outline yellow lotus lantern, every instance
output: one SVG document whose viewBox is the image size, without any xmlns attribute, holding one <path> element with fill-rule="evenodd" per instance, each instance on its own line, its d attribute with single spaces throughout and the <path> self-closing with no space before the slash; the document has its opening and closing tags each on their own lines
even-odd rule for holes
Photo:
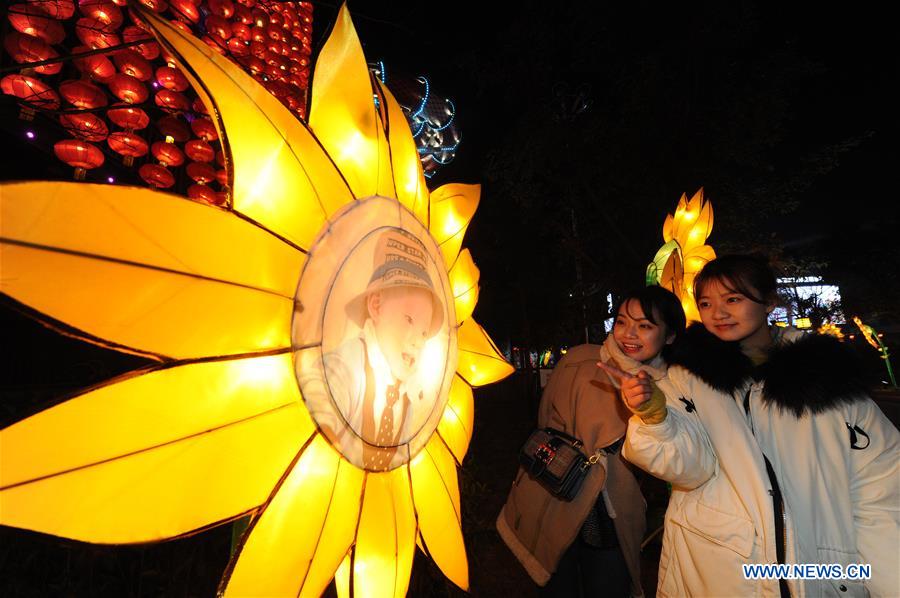
<svg viewBox="0 0 900 598">
<path fill-rule="evenodd" d="M 2 292 L 34 309 L 47 324 L 86 340 L 148 357 L 157 364 L 110 381 L 0 431 L 0 523 L 89 542 L 123 544 L 165 540 L 248 515 L 252 517 L 219 588 L 225 595 L 318 596 L 336 574 L 340 590 L 362 595 L 404 596 L 417 542 L 457 586 L 468 588 L 456 469 L 467 452 L 473 424 L 473 387 L 495 382 L 512 372 L 485 331 L 470 317 L 478 296 L 479 271 L 461 241 L 478 204 L 478 185 L 448 185 L 429 193 L 411 134 L 397 101 L 369 72 L 348 11 L 343 7 L 315 68 L 309 129 L 237 66 L 149 11 L 138 9 L 143 21 L 189 76 L 215 118 L 228 162 L 230 201 L 223 209 L 147 189 L 58 182 L 11 183 L 2 186 Z"/>
<path fill-rule="evenodd" d="M 693 283 L 696 276 L 709 261 L 715 259 L 715 253 L 711 246 L 704 244 L 713 229 L 713 211 L 711 203 L 705 200 L 702 187 L 689 201 L 684 193 L 679 201 L 674 215 L 668 213 L 663 228 L 664 244 L 657 253 L 647 269 L 646 281 L 648 285 L 657 284 L 673 292 L 680 299 L 688 321 L 700 321 L 693 294 Z"/>
</svg>

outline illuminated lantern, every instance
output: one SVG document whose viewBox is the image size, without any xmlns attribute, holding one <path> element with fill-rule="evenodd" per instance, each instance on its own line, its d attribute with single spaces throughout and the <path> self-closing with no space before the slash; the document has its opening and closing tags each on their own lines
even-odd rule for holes
<svg viewBox="0 0 900 598">
<path fill-rule="evenodd" d="M 125 108 L 112 108 L 107 113 L 108 118 L 116 125 L 128 131 L 141 130 L 148 126 L 149 122 L 149 117 L 142 109 L 134 107 L 129 107 Z"/>
<path fill-rule="evenodd" d="M 148 184 L 157 188 L 168 188 L 174 185 L 175 182 L 174 175 L 163 166 L 151 163 L 143 164 L 139 169 L 139 176 Z"/>
<path fill-rule="evenodd" d="M 228 186 L 228 179 L 227 172 L 224 168 L 216 171 L 216 179 L 219 184 L 223 188 Z"/>
<path fill-rule="evenodd" d="M 157 68 L 155 75 L 159 84 L 166 89 L 178 92 L 185 91 L 189 86 L 188 81 L 180 71 L 176 68 L 166 66 Z"/>
<path fill-rule="evenodd" d="M 168 7 L 168 3 L 164 0 L 137 0 L 143 5 L 158 13 L 163 13 Z"/>
<path fill-rule="evenodd" d="M 146 59 L 137 51 L 128 49 L 117 52 L 114 56 L 114 62 L 120 71 L 141 81 L 147 81 L 152 77 L 153 69 L 149 61 Z"/>
<path fill-rule="evenodd" d="M 117 28 L 113 26 L 105 24 L 89 17 L 79 19 L 76 23 L 75 28 L 76 34 L 83 44 L 95 49 L 100 49 L 118 46 L 121 42 L 119 37 L 116 32 Z"/>
<path fill-rule="evenodd" d="M 112 93 L 119 99 L 128 104 L 139 104 L 144 102 L 148 97 L 148 91 L 144 84 L 134 77 L 123 73 L 118 73 L 109 81 L 108 85 Z"/>
<path fill-rule="evenodd" d="M 228 50 L 233 56 L 240 57 L 248 55 L 250 50 L 246 43 L 237 37 L 233 37 L 232 39 L 228 40 L 227 45 Z"/>
<path fill-rule="evenodd" d="M 216 178 L 216 173 L 214 168 L 207 163 L 192 162 L 187 165 L 186 171 L 189 177 L 198 183 L 205 184 L 214 181 Z"/>
<path fill-rule="evenodd" d="M 214 14 L 207 17 L 205 25 L 206 25 L 206 30 L 223 40 L 229 39 L 232 35 L 232 29 L 230 23 L 224 18 Z"/>
<path fill-rule="evenodd" d="M 109 133 L 108 128 L 104 120 L 92 113 L 72 113 L 70 114 L 62 114 L 59 118 L 61 124 L 69 133 L 80 139 L 91 142 L 100 142 L 106 139 Z"/>
<path fill-rule="evenodd" d="M 190 0 L 168 0 L 170 9 L 177 19 L 181 20 L 187 23 L 195 24 L 199 21 L 200 15 L 197 6 Z"/>
<path fill-rule="evenodd" d="M 249 47 L 249 52 L 255 57 L 261 60 L 264 59 L 268 51 L 266 44 L 260 41 L 255 40 L 250 42 Z"/>
<path fill-rule="evenodd" d="M 19 118 L 28 121 L 33 120 L 35 108 L 44 108 L 52 110 L 58 109 L 60 104 L 59 97 L 53 89 L 38 79 L 20 74 L 12 74 L 4 77 L 0 81 L 0 88 L 4 94 L 13 96 L 19 99 L 21 107 Z"/>
<path fill-rule="evenodd" d="M 232 23 L 232 35 L 236 38 L 243 42 L 247 42 L 251 41 L 252 37 L 251 30 L 249 26 L 240 22 Z"/>
<path fill-rule="evenodd" d="M 180 93 L 166 89 L 162 89 L 155 94 L 155 104 L 165 111 L 170 113 L 179 112 L 184 112 L 190 110 L 190 103 L 184 95 Z"/>
<path fill-rule="evenodd" d="M 194 99 L 191 107 L 194 112 L 204 115 L 208 115 L 208 111 L 206 107 L 201 98 L 198 97 Z"/>
<path fill-rule="evenodd" d="M 188 197 L 195 200 L 202 201 L 212 205 L 219 205 L 219 201 L 216 192 L 205 184 L 196 183 L 188 187 L 187 192 Z"/>
<path fill-rule="evenodd" d="M 148 150 L 148 145 L 145 139 L 134 133 L 128 132 L 113 132 L 108 137 L 107 142 L 110 148 L 117 153 L 123 156 L 123 164 L 128 167 L 132 166 L 135 158 L 141 157 L 147 154 Z"/>
<path fill-rule="evenodd" d="M 60 83 L 60 93 L 66 101 L 78 108 L 85 109 L 94 109 L 102 107 L 107 104 L 107 97 L 103 91 L 97 86 L 85 80 L 73 80 Z"/>
<path fill-rule="evenodd" d="M 12 31 L 5 36 L 4 47 L 17 63 L 24 64 L 42 61 L 59 56 L 47 43 L 38 38 L 22 34 L 16 31 Z M 51 63 L 51 64 L 33 67 L 34 72 L 47 75 L 59 73 L 62 68 L 62 63 Z"/>
<path fill-rule="evenodd" d="M 148 39 L 147 43 L 138 45 L 133 47 L 147 60 L 155 60 L 160 54 L 159 46 L 147 32 L 137 26 L 128 26 L 123 29 L 122 34 L 124 42 L 129 43 L 145 39 Z"/>
<path fill-rule="evenodd" d="M 112 62 L 103 54 L 92 54 L 82 57 L 76 57 L 80 54 L 85 54 L 92 51 L 91 47 L 83 46 L 79 46 L 72 49 L 72 61 L 76 68 L 86 76 L 98 81 L 105 83 L 116 74 L 116 69 Z"/>
<path fill-rule="evenodd" d="M 65 20 L 70 18 L 74 15 L 75 7 L 73 0 L 38 0 L 37 5 L 41 10 L 45 12 L 51 17 L 58 20 Z M 34 4 L 34 0 L 31 2 Z"/>
<path fill-rule="evenodd" d="M 121 11 L 115 3 L 110 0 L 79 0 L 79 10 L 86 16 L 112 28 L 117 28 L 123 23 L 123 16 Z"/>
<path fill-rule="evenodd" d="M 235 13 L 235 8 L 231 0 L 208 0 L 209 9 L 212 14 L 229 20 Z"/>
<path fill-rule="evenodd" d="M 234 7 L 234 18 L 232 19 L 233 23 L 240 23 L 246 25 L 253 25 L 253 20 L 251 12 L 247 7 L 237 3 Z"/>
<path fill-rule="evenodd" d="M 104 161 L 104 157 L 102 153 L 98 148 L 87 142 L 77 139 L 60 140 L 54 144 L 54 152 L 59 159 L 71 166 L 75 169 L 74 178 L 77 180 L 84 180 L 87 170 L 93 169 L 102 165 Z"/>
<path fill-rule="evenodd" d="M 218 136 L 215 127 L 210 119 L 206 118 L 196 118 L 191 123 L 191 129 L 196 136 L 207 142 L 217 140 Z"/>
<path fill-rule="evenodd" d="M 212 162 L 215 157 L 215 152 L 208 142 L 200 139 L 192 139 L 185 144 L 185 153 L 192 161 L 199 162 Z"/>
<path fill-rule="evenodd" d="M 6 295 L 81 335 L 155 359 L 157 364 L 95 387 L 0 431 L 4 460 L 0 475 L 0 524 L 89 542 L 128 544 L 178 537 L 250 513 L 254 521 L 238 544 L 219 590 L 223 596 L 319 596 L 335 577 L 339 595 L 405 596 L 417 544 L 457 586 L 468 588 L 457 470 L 468 449 L 474 417 L 473 387 L 495 382 L 513 372 L 484 330 L 471 317 L 459 322 L 470 303 L 457 303 L 453 288 L 470 289 L 478 284 L 476 267 L 457 268 L 465 233 L 479 201 L 479 186 L 450 184 L 429 192 L 409 126 L 386 128 L 372 101 L 374 84 L 391 121 L 406 122 L 401 107 L 370 73 L 345 6 L 320 54 L 308 128 L 234 64 L 147 10 L 139 12 L 204 84 L 216 108 L 233 182 L 224 209 L 213 209 L 148 189 L 48 182 L 3 185 L 4 235 L 2 290 Z M 378 343 L 370 310 L 384 306 L 388 284 L 418 305 L 421 351 L 405 355 Z M 353 417 L 386 391 L 384 368 L 369 386 L 362 336 L 381 351 L 394 378 L 409 381 L 394 418 Z M 352 352 L 347 372 L 363 382 L 348 389 L 329 385 L 323 367 Z M 154 185 L 152 170 L 165 168 L 147 163 L 138 172 Z"/>
<path fill-rule="evenodd" d="M 216 151 L 215 155 L 215 159 L 216 163 L 217 164 L 221 167 L 224 167 L 225 165 L 224 153 L 221 151 Z"/>
<path fill-rule="evenodd" d="M 185 155 L 175 144 L 168 142 L 154 142 L 151 148 L 151 151 L 154 157 L 164 166 L 179 166 L 184 163 Z"/>
<path fill-rule="evenodd" d="M 43 9 L 41 5 L 33 4 L 14 4 L 8 7 L 8 18 L 12 26 L 18 31 L 26 35 L 38 38 L 48 44 L 58 44 L 64 39 L 65 35 L 62 25 Z"/>
<path fill-rule="evenodd" d="M 264 43 L 267 39 L 266 35 L 266 31 L 264 27 L 254 26 L 250 32 L 251 37 L 251 41 L 259 43 Z"/>
<path fill-rule="evenodd" d="M 176 115 L 168 115 L 156 121 L 156 125 L 163 136 L 172 137 L 175 142 L 183 143 L 189 139 L 191 133 L 190 129 L 186 123 Z"/>
<path fill-rule="evenodd" d="M 678 204 L 674 215 L 668 214 L 663 227 L 663 236 L 665 242 L 647 268 L 646 281 L 648 285 L 657 284 L 673 292 L 680 300 L 688 321 L 700 321 L 693 293 L 693 283 L 696 276 L 709 261 L 715 259 L 715 253 L 711 246 L 704 244 L 713 227 L 713 211 L 711 203 L 705 200 L 702 187 L 689 201 L 684 193 Z"/>
</svg>

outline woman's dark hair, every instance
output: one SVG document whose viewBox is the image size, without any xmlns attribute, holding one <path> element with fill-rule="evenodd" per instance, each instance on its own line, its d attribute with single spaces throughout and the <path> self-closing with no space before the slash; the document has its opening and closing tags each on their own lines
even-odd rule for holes
<svg viewBox="0 0 900 598">
<path fill-rule="evenodd" d="M 776 277 L 766 258 L 756 255 L 743 255 L 733 254 L 718 257 L 707 263 L 694 280 L 694 296 L 698 301 L 707 284 L 715 280 L 730 291 L 742 294 L 754 302 L 762 304 L 775 300 L 777 293 L 777 284 Z"/>
<path fill-rule="evenodd" d="M 674 333 L 678 337 L 686 328 L 686 317 L 680 301 L 673 293 L 656 285 L 639 288 L 624 294 L 615 305 L 612 315 L 616 318 L 622 306 L 631 300 L 637 300 L 640 305 L 646 319 L 655 325 L 664 325 L 666 334 Z M 670 344 L 663 348 L 664 357 L 666 357 Z M 657 315 L 662 322 L 656 322 Z"/>
</svg>

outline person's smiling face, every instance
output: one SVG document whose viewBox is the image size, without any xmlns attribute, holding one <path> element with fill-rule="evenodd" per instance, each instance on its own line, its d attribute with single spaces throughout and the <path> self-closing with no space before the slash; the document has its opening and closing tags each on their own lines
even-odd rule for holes
<svg viewBox="0 0 900 598">
<path fill-rule="evenodd" d="M 424 344 L 428 337 L 433 315 L 433 304 L 430 292 L 424 289 L 402 287 L 394 289 L 386 289 L 372 294 L 367 300 L 369 312 L 380 348 L 390 367 L 393 376 L 398 380 L 407 380 L 416 367 Z"/>
<path fill-rule="evenodd" d="M 664 325 L 656 325 L 646 317 L 639 301 L 635 299 L 630 299 L 622 304 L 617 315 L 613 328 L 613 337 L 618 346 L 626 355 L 640 362 L 646 362 L 657 356 L 666 344 L 670 344 L 674 339 L 674 335 L 668 334 Z M 658 314 L 654 314 L 654 319 L 660 321 Z"/>
<path fill-rule="evenodd" d="M 707 330 L 723 341 L 736 341 L 745 343 L 763 335 L 768 336 L 767 316 L 773 305 L 755 301 L 718 280 L 711 280 L 702 290 L 697 300 L 698 309 L 704 326 Z"/>
</svg>

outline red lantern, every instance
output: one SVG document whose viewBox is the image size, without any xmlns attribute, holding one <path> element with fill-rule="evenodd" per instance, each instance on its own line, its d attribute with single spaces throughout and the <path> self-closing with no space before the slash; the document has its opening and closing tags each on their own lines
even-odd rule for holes
<svg viewBox="0 0 900 598">
<path fill-rule="evenodd" d="M 177 68 L 165 66 L 157 69 L 155 74 L 156 79 L 163 88 L 174 91 L 180 92 L 184 91 L 189 87 L 189 83 L 185 77 Z"/>
<path fill-rule="evenodd" d="M 167 188 L 172 186 L 175 182 L 174 176 L 164 167 L 159 164 L 148 163 L 141 166 L 139 170 L 139 174 L 146 183 L 157 188 Z"/>
<path fill-rule="evenodd" d="M 94 49 L 99 49 L 117 46 L 121 43 L 119 37 L 116 33 L 116 27 L 109 25 L 88 17 L 78 19 L 75 26 L 76 34 L 83 44 L 89 46 Z"/>
<path fill-rule="evenodd" d="M 147 81 L 151 78 L 153 70 L 150 62 L 141 55 L 138 51 L 127 49 L 119 52 L 114 55 L 114 62 L 122 73 L 132 76 L 141 81 Z"/>
<path fill-rule="evenodd" d="M 104 24 L 117 29 L 123 23 L 123 18 L 121 10 L 110 0 L 79 0 L 79 9 L 85 16 Z"/>
<path fill-rule="evenodd" d="M 170 9 L 177 19 L 194 24 L 198 23 L 200 16 L 199 11 L 196 5 L 190 0 L 169 0 L 169 5 Z"/>
<path fill-rule="evenodd" d="M 199 139 L 192 139 L 185 144 L 185 152 L 192 161 L 199 162 L 211 162 L 215 157 L 215 152 L 210 144 L 203 140 Z"/>
<path fill-rule="evenodd" d="M 46 42 L 36 37 L 32 37 L 12 30 L 6 36 L 4 40 L 4 47 L 17 63 L 24 64 L 38 62 L 59 56 Z M 58 62 L 32 68 L 35 72 L 48 75 L 59 73 L 62 69 L 62 63 Z"/>
<path fill-rule="evenodd" d="M 168 5 L 165 0 L 138 0 L 140 3 L 154 11 L 154 12 L 161 13 L 168 9 Z"/>
<path fill-rule="evenodd" d="M 205 202 L 214 205 L 218 205 L 218 200 L 216 192 L 206 185 L 204 184 L 194 184 L 189 186 L 187 192 L 189 198 L 196 200 Z"/>
<path fill-rule="evenodd" d="M 213 35 L 206 35 L 202 37 L 202 41 L 218 53 L 223 56 L 227 54 L 227 43 L 223 40 L 217 36 Z"/>
<path fill-rule="evenodd" d="M 211 33 L 224 40 L 229 39 L 232 35 L 232 28 L 228 20 L 223 17 L 213 14 L 208 16 L 205 23 L 207 32 Z"/>
<path fill-rule="evenodd" d="M 54 143 L 54 152 L 59 159 L 71 166 L 75 168 L 75 180 L 83 180 L 87 170 L 96 168 L 102 165 L 104 161 L 103 153 L 96 147 L 87 142 L 77 139 L 68 139 Z"/>
<path fill-rule="evenodd" d="M 255 41 L 251 41 L 249 45 L 249 50 L 251 54 L 255 57 L 259 59 L 264 59 L 268 51 L 266 46 L 263 42 Z"/>
<path fill-rule="evenodd" d="M 109 136 L 107 142 L 111 149 L 123 156 L 123 164 L 128 167 L 132 166 L 135 158 L 145 156 L 148 151 L 148 144 L 143 138 L 133 133 L 121 131 L 112 133 Z"/>
<path fill-rule="evenodd" d="M 163 110 L 167 112 L 187 112 L 190 108 L 190 103 L 184 95 L 178 92 L 164 89 L 157 92 L 155 96 L 155 103 Z"/>
<path fill-rule="evenodd" d="M 249 42 L 252 38 L 251 30 L 249 26 L 240 22 L 231 24 L 232 29 L 232 33 L 233 37 L 240 39 L 242 41 Z"/>
<path fill-rule="evenodd" d="M 19 117 L 25 120 L 32 120 L 34 115 L 34 108 L 44 108 L 52 110 L 58 109 L 60 105 L 60 99 L 54 90 L 40 80 L 22 74 L 12 74 L 4 77 L 0 81 L 0 88 L 4 94 L 17 97 L 24 105 Z"/>
<path fill-rule="evenodd" d="M 234 16 L 233 23 L 241 23 L 245 25 L 249 25 L 253 24 L 253 20 L 251 11 L 247 7 L 237 3 L 234 7 Z"/>
<path fill-rule="evenodd" d="M 47 13 L 40 5 L 32 4 L 14 4 L 8 8 L 8 18 L 13 27 L 18 31 L 29 36 L 36 37 L 49 44 L 58 44 L 64 39 L 65 33 L 61 24 Z"/>
<path fill-rule="evenodd" d="M 71 134 L 80 139 L 92 142 L 100 142 L 106 139 L 109 133 L 108 128 L 104 120 L 91 113 L 73 113 L 69 114 L 64 114 L 59 117 L 60 122 L 65 129 Z"/>
<path fill-rule="evenodd" d="M 258 26 L 253 26 L 250 32 L 252 42 L 253 41 L 261 43 L 265 42 L 267 40 L 266 31 L 264 27 Z"/>
<path fill-rule="evenodd" d="M 174 143 L 164 142 L 156 142 L 151 146 L 151 151 L 154 157 L 164 166 L 172 166 L 177 167 L 184 163 L 185 158 L 184 154 Z"/>
<path fill-rule="evenodd" d="M 218 134 L 211 120 L 207 118 L 196 118 L 191 123 L 191 129 L 196 136 L 208 142 L 218 139 Z"/>
<path fill-rule="evenodd" d="M 83 46 L 79 46 L 72 49 L 72 60 L 77 69 L 84 75 L 98 81 L 105 83 L 116 74 L 116 69 L 112 62 L 103 54 L 91 54 L 82 58 L 76 57 L 80 54 L 84 54 L 92 51 L 91 47 Z"/>
<path fill-rule="evenodd" d="M 87 81 L 81 80 L 71 80 L 60 83 L 60 93 L 69 103 L 79 108 L 86 109 L 94 109 L 107 105 L 107 98 L 103 91 L 97 86 Z"/>
<path fill-rule="evenodd" d="M 249 8 L 253 8 L 256 4 L 256 0 L 237 0 L 237 2 L 245 7 Z"/>
<path fill-rule="evenodd" d="M 226 187 L 228 183 L 227 171 L 225 169 L 221 169 L 216 171 L 216 179 L 220 186 Z"/>
<path fill-rule="evenodd" d="M 190 178 L 199 183 L 205 184 L 215 180 L 216 176 L 215 169 L 207 163 L 190 162 L 187 167 L 187 173 Z"/>
<path fill-rule="evenodd" d="M 209 9 L 213 14 L 226 19 L 230 19 L 235 13 L 235 9 L 231 0 L 208 0 Z"/>
<path fill-rule="evenodd" d="M 160 50 L 158 45 L 149 33 L 137 26 L 128 26 L 122 30 L 123 40 L 127 43 L 146 39 L 147 43 L 138 45 L 134 47 L 146 60 L 155 60 L 160 54 Z"/>
<path fill-rule="evenodd" d="M 139 104 L 145 102 L 148 96 L 148 92 L 146 88 L 137 78 L 120 72 L 111 79 L 108 85 L 113 94 L 127 104 Z"/>
<path fill-rule="evenodd" d="M 230 53 L 236 57 L 242 57 L 249 54 L 249 48 L 246 42 L 237 37 L 234 37 L 227 41 L 227 46 Z"/>
<path fill-rule="evenodd" d="M 269 22 L 271 25 L 280 26 L 283 22 L 281 15 L 277 12 L 272 11 L 269 15 Z"/>
<path fill-rule="evenodd" d="M 192 110 L 199 114 L 208 115 L 208 111 L 201 98 L 198 97 L 193 100 L 192 106 Z"/>
<path fill-rule="evenodd" d="M 159 119 L 156 123 L 158 129 L 164 136 L 171 137 L 178 143 L 183 143 L 190 138 L 190 130 L 186 123 L 175 115 L 170 115 Z"/>
<path fill-rule="evenodd" d="M 225 167 L 225 160 L 224 153 L 221 151 L 217 151 L 215 155 L 215 160 L 217 164 L 221 167 Z"/>
<path fill-rule="evenodd" d="M 63 20 L 71 18 L 74 14 L 75 10 L 75 6 L 73 0 L 39 0 L 39 5 L 41 9 L 54 19 Z"/>
<path fill-rule="evenodd" d="M 126 108 L 113 108 L 108 111 L 107 115 L 112 122 L 118 126 L 129 131 L 144 129 L 149 123 L 149 117 L 141 108 L 128 107 Z"/>
</svg>

